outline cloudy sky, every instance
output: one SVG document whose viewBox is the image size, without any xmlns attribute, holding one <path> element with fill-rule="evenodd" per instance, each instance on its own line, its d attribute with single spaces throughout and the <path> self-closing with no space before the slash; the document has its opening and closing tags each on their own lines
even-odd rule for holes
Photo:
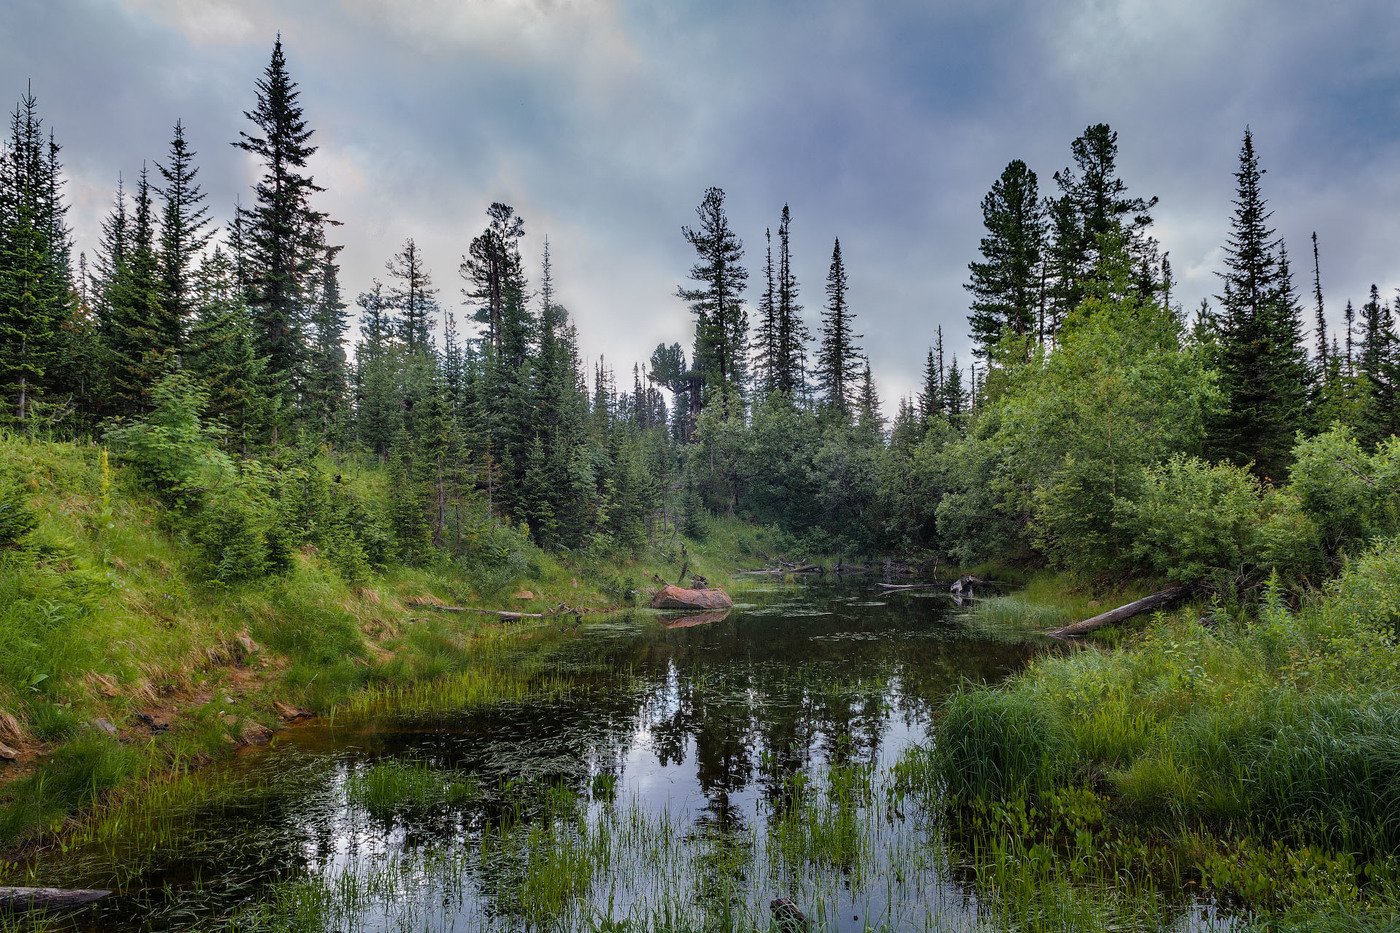
<svg viewBox="0 0 1400 933">
<path fill-rule="evenodd" d="M 851 279 L 851 300 L 886 403 L 915 387 L 924 352 L 938 324 L 965 357 L 966 271 L 981 232 L 979 200 L 1008 160 L 1022 157 L 1040 174 L 1044 191 L 1085 125 L 1104 120 L 1120 132 L 1120 171 L 1134 194 L 1161 196 L 1155 232 L 1171 255 L 1187 307 L 1214 292 L 1241 133 L 1250 124 L 1266 171 L 1265 191 L 1301 272 L 1311 231 L 1321 239 L 1324 288 L 1333 311 L 1377 281 L 1389 295 L 1400 281 L 1400 19 L 1393 3 L 1201 0 L 983 0 L 976 2 L 689 0 L 5 0 L 0 6 L 0 92 L 17 99 L 29 80 L 64 149 L 78 247 L 91 250 L 119 171 L 131 179 L 145 160 L 162 159 L 175 118 L 184 119 L 215 214 L 224 220 L 256 169 L 233 147 L 278 30 L 320 150 L 312 168 L 328 190 L 317 203 L 339 221 L 347 293 L 363 290 L 407 236 L 425 250 L 445 302 L 458 303 L 457 262 L 493 199 L 513 204 L 525 219 L 530 262 L 549 236 L 562 298 L 578 320 L 584 351 L 628 368 L 661 341 L 689 343 L 691 322 L 675 291 L 693 259 L 680 234 L 707 185 L 722 186 L 754 270 L 760 267 L 763 231 L 791 204 L 795 258 L 809 318 L 816 320 L 833 237 L 840 236 Z"/>
</svg>

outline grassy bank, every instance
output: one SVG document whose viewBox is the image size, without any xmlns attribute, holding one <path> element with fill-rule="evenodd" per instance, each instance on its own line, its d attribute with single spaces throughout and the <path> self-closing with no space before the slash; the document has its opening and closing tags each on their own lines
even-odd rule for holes
<svg viewBox="0 0 1400 933">
<path fill-rule="evenodd" d="M 1092 648 L 1041 660 L 1003 687 L 965 691 L 949 701 L 927 777 L 947 804 L 968 814 L 993 837 L 1064 854 L 1077 845 L 1128 866 L 1143 862 L 1219 894 L 1277 912 L 1353 917 L 1371 910 L 1391 918 L 1400 874 L 1400 737 L 1400 546 L 1389 540 L 1355 561 L 1324 591 L 1291 610 L 1278 587 L 1270 587 L 1256 616 L 1242 621 L 1206 606 L 1177 612 L 1112 650 Z M 1074 819 L 1057 818 L 1074 799 Z"/>
<path fill-rule="evenodd" d="M 434 559 L 413 567 L 392 563 L 361 574 L 344 573 L 344 562 L 308 543 L 296 548 L 282 571 L 244 582 L 218 583 L 191 532 L 125 468 L 110 462 L 103 447 L 0 437 L 0 489 L 9 490 L 0 519 L 0 752 L 0 847 L 61 824 L 70 814 L 134 780 L 182 768 L 262 737 L 299 709 L 322 713 L 358 699 L 472 671 L 504 641 L 525 651 L 533 629 L 571 623 L 572 612 L 507 627 L 489 615 L 442 612 L 434 606 L 465 606 L 528 612 L 607 609 L 634 603 L 661 578 L 675 582 L 682 566 L 723 586 L 738 566 L 759 564 L 765 533 L 736 523 L 713 521 L 702 541 L 686 540 L 658 527 L 641 556 L 600 551 L 561 557 L 535 549 L 522 534 L 498 526 L 473 560 Z M 372 505 L 387 479 L 376 464 L 324 457 L 315 466 Z"/>
</svg>

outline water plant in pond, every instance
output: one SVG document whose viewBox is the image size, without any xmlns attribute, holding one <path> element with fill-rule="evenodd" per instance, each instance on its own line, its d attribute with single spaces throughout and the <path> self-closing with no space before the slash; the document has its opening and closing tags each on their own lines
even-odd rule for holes
<svg viewBox="0 0 1400 933">
<path fill-rule="evenodd" d="M 396 812 L 413 811 L 434 807 L 458 805 L 479 796 L 479 789 L 475 780 L 469 776 L 463 777 L 442 770 L 424 760 L 380 762 L 353 770 L 346 782 L 346 795 L 351 802 L 364 808 L 378 819 L 389 820 Z"/>
</svg>

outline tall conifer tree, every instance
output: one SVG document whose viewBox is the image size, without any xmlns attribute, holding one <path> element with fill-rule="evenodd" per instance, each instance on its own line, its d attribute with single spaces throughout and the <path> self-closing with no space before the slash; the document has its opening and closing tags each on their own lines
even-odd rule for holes
<svg viewBox="0 0 1400 933">
<path fill-rule="evenodd" d="M 699 221 L 698 227 L 682 227 L 683 236 L 696 252 L 697 258 L 690 272 L 695 287 L 681 286 L 676 294 L 689 305 L 696 318 L 694 365 L 699 380 L 698 392 L 690 400 L 693 417 L 703 407 L 717 404 L 725 418 L 742 416 L 748 319 L 743 300 L 748 274 L 742 263 L 743 249 L 741 242 L 730 226 L 724 206 L 724 192 L 719 187 L 710 187 L 696 210 Z"/>
<path fill-rule="evenodd" d="M 1223 283 L 1218 364 L 1225 406 L 1214 434 L 1220 453 L 1240 463 L 1253 462 L 1257 473 L 1278 482 L 1285 478 L 1295 434 L 1305 424 L 1309 372 L 1301 339 L 1299 313 L 1282 245 L 1269 224 L 1270 214 L 1260 186 L 1263 171 L 1259 166 L 1251 132 L 1246 130 L 1241 150 L 1231 232 L 1226 247 L 1226 269 L 1221 275 Z"/>
<path fill-rule="evenodd" d="M 159 240 L 160 292 L 161 318 L 159 325 L 161 343 L 179 353 L 195 307 L 194 275 L 199 257 L 211 237 L 205 196 L 197 180 L 198 170 L 194 163 L 195 152 L 188 146 L 182 122 L 177 121 L 174 127 L 167 164 L 156 164 L 163 183 L 160 190 L 163 203 Z"/>
<path fill-rule="evenodd" d="M 852 324 L 854 314 L 850 311 L 847 300 L 848 279 L 838 237 L 834 244 L 826 285 L 827 304 L 823 317 L 821 338 L 817 356 L 817 383 L 829 408 L 843 418 L 850 418 L 858 388 L 862 359 Z"/>
<path fill-rule="evenodd" d="M 316 240 L 327 216 L 311 207 L 311 196 L 324 190 L 308 172 L 308 161 L 317 149 L 310 143 L 313 134 L 303 114 L 297 85 L 289 76 L 280 35 L 276 39 L 269 64 L 258 82 L 255 108 L 245 113 L 254 130 L 241 132 L 235 146 L 256 157 L 263 172 L 254 187 L 254 205 L 239 210 L 246 237 L 246 275 L 258 352 L 265 357 L 274 388 L 289 403 L 295 403 L 303 384 L 308 354 L 307 332 L 308 288 L 322 257 Z"/>
<path fill-rule="evenodd" d="M 969 264 L 970 280 L 964 287 L 974 296 L 969 322 L 976 353 L 985 359 L 1005 333 L 1027 338 L 1036 326 L 1041 299 L 1042 248 L 1046 229 L 1045 209 L 1041 203 L 1036 176 L 1020 159 L 1009 163 L 982 202 L 982 211 L 987 233 L 980 241 L 979 249 L 982 259 Z M 1024 352 L 1029 353 L 1031 342 L 1027 339 Z"/>
</svg>

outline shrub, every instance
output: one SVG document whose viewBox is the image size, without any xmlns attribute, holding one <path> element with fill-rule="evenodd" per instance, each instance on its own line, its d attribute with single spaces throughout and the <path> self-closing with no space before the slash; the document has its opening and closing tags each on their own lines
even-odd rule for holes
<svg viewBox="0 0 1400 933">
<path fill-rule="evenodd" d="M 1115 500 L 1116 521 L 1127 531 L 1131 541 L 1129 553 L 1138 564 L 1152 574 L 1179 583 L 1193 583 L 1209 578 L 1240 578 L 1252 562 L 1254 530 L 1264 510 L 1259 482 L 1247 470 L 1228 464 L 1209 464 L 1199 459 L 1179 455 L 1145 471 L 1142 485 L 1135 498 Z"/>
</svg>

